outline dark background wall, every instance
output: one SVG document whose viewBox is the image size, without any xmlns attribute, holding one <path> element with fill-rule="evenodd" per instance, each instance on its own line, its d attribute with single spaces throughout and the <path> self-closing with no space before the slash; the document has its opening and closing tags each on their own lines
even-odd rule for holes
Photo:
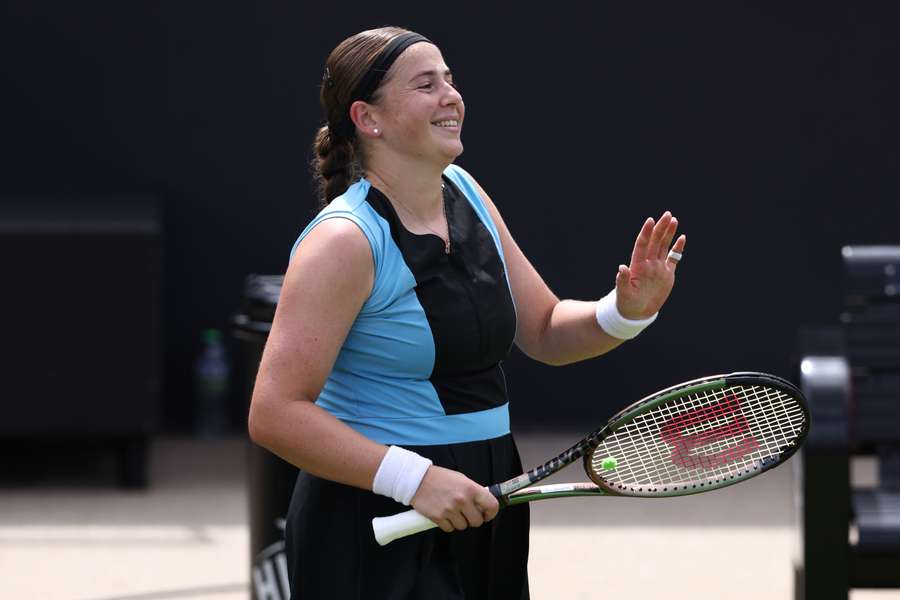
<svg viewBox="0 0 900 600">
<path fill-rule="evenodd" d="M 191 370 L 202 327 L 226 327 L 239 302 L 246 274 L 283 272 L 291 244 L 314 210 L 307 149 L 320 122 L 317 91 L 325 56 L 346 35 L 384 24 L 404 25 L 428 35 L 441 46 L 467 101 L 466 151 L 459 161 L 487 188 L 525 252 L 559 296 L 594 300 L 611 288 L 616 265 L 626 260 L 643 218 L 671 209 L 690 238 L 675 292 L 657 323 L 634 342 L 601 359 L 565 368 L 540 367 L 516 353 L 508 363 L 514 422 L 521 426 L 592 423 L 617 407 L 682 379 L 730 370 L 763 370 L 790 376 L 798 326 L 834 322 L 840 309 L 840 246 L 847 243 L 898 243 L 898 140 L 900 4 L 828 2 L 754 3 L 597 3 L 587 6 L 396 3 L 390 10 L 367 3 L 218 3 L 144 2 L 96 4 L 10 0 L 0 21 L 0 194 L 156 194 L 164 201 L 166 428 L 186 428 L 191 416 Z M 546 416 L 544 410 L 569 405 L 571 413 Z"/>
</svg>

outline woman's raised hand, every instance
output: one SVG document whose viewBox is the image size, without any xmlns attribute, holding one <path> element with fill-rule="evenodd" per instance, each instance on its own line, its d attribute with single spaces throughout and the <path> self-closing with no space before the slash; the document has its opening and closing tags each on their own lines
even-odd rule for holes
<svg viewBox="0 0 900 600">
<path fill-rule="evenodd" d="M 620 264 L 616 278 L 617 309 L 624 318 L 636 320 L 647 318 L 658 312 L 667 299 L 674 285 L 675 273 L 680 257 L 670 256 L 670 245 L 677 229 L 678 220 L 667 210 L 656 223 L 651 217 L 645 221 L 636 239 L 629 266 Z M 671 251 L 680 255 L 684 251 L 686 236 L 681 234 L 671 248 Z"/>
</svg>

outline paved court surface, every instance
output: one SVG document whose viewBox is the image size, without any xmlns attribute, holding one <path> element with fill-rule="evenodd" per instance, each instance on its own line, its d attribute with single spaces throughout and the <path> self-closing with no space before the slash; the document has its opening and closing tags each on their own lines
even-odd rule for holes
<svg viewBox="0 0 900 600">
<path fill-rule="evenodd" d="M 151 488 L 146 492 L 122 492 L 113 487 L 113 459 L 99 453 L 64 452 L 29 476 L 0 479 L 0 598 L 26 600 L 248 600 L 250 579 L 245 476 L 245 443 L 238 438 L 207 442 L 183 438 L 161 438 L 152 447 Z M 530 565 L 532 593 L 534 599 L 581 598 L 683 599 L 786 600 L 792 598 L 791 561 L 797 550 L 792 470 L 787 466 L 742 485 L 699 496 L 662 500 L 612 499 L 569 499 L 534 504 Z M 534 464 L 572 443 L 571 434 L 523 434 L 519 440 L 525 464 Z M 899 591 L 854 591 L 853 600 L 899 600 Z M 559 481 L 579 475 L 577 469 L 555 478 Z"/>
</svg>

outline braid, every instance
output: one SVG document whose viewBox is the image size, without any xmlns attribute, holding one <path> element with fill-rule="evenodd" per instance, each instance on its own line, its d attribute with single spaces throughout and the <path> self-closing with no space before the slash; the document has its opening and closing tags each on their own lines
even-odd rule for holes
<svg viewBox="0 0 900 600">
<path fill-rule="evenodd" d="M 359 175 L 360 170 L 353 141 L 341 139 L 334 135 L 327 125 L 320 128 L 315 138 L 314 147 L 315 157 L 312 162 L 313 177 L 317 180 L 320 206 L 325 206 L 332 200 L 346 191 L 351 184 Z"/>
<path fill-rule="evenodd" d="M 413 32 L 397 27 L 385 27 L 361 32 L 344 40 L 332 51 L 327 59 L 320 90 L 320 101 L 327 124 L 318 130 L 313 146 L 314 157 L 310 164 L 312 174 L 317 184 L 320 209 L 348 190 L 349 186 L 362 176 L 365 162 L 364 146 L 349 115 L 350 108 L 355 98 L 354 91 L 384 49 L 396 39 Z M 378 86 L 373 90 L 366 92 L 369 101 L 378 97 Z"/>
</svg>

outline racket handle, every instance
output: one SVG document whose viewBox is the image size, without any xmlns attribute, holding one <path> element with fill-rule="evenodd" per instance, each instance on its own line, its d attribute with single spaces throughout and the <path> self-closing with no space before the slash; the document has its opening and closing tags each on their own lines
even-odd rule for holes
<svg viewBox="0 0 900 600">
<path fill-rule="evenodd" d="M 397 539 L 437 527 L 435 523 L 414 510 L 410 510 L 405 512 L 386 517 L 377 517 L 372 519 L 372 525 L 377 543 L 383 546 Z"/>
</svg>

